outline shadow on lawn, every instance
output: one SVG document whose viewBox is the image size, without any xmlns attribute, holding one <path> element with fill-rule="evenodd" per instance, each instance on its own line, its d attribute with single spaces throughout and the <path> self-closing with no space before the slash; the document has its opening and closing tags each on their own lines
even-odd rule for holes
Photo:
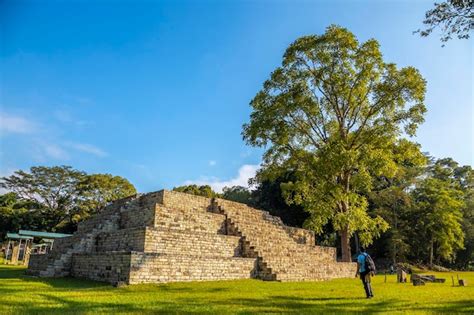
<svg viewBox="0 0 474 315">
<path fill-rule="evenodd" d="M 0 265 L 0 280 L 5 279 L 15 279 L 22 282 L 42 283 L 54 288 L 69 288 L 73 289 L 82 288 L 96 288 L 102 286 L 106 287 L 110 287 L 109 284 L 100 282 L 74 278 L 69 277 L 55 278 L 42 278 L 25 274 L 26 268 L 22 267 Z"/>
<path fill-rule="evenodd" d="M 144 313 L 141 307 L 131 304 L 111 302 L 102 302 L 98 303 L 94 302 L 76 301 L 46 294 L 38 294 L 38 296 L 42 297 L 45 301 L 38 304 L 23 305 L 19 305 L 15 303 L 10 303 L 10 305 L 14 307 L 16 312 L 20 314 L 63 314 L 106 313 L 114 314 L 117 313 L 129 313 L 134 312 L 138 314 L 142 314 Z M 2 303 L 8 305 L 9 303 Z"/>
<path fill-rule="evenodd" d="M 247 314 L 282 313 L 293 314 L 324 314 L 331 313 L 342 314 L 353 313 L 372 314 L 386 312 L 393 310 L 401 311 L 406 310 L 423 310 L 435 313 L 441 312 L 449 314 L 472 313 L 472 302 L 467 300 L 447 304 L 443 307 L 429 308 L 414 308 L 397 306 L 397 300 L 379 301 L 362 299 L 358 300 L 341 298 L 313 298 L 307 299 L 290 296 L 276 296 L 266 299 L 233 299 L 212 301 L 212 300 L 203 301 L 194 299 L 178 299 L 171 302 L 158 301 L 154 304 L 147 304 L 143 305 L 111 302 L 92 302 L 76 301 L 46 294 L 40 294 L 47 302 L 40 305 L 19 306 L 17 310 L 21 313 L 48 314 L 69 313 L 79 314 L 84 313 L 112 313 L 163 314 L 212 314 L 223 313 L 222 306 L 230 313 Z M 219 311 L 215 310 L 219 307 Z"/>
<path fill-rule="evenodd" d="M 24 273 L 25 269 L 23 268 L 14 267 L 3 265 L 5 266 L 1 266 L 0 264 L 0 279 L 4 279 L 19 278 L 24 276 Z"/>
<path fill-rule="evenodd" d="M 474 304 L 473 300 L 460 300 L 462 301 L 449 302 L 441 306 L 438 305 L 434 307 L 426 308 L 431 312 L 435 313 L 454 314 L 474 314 Z M 421 307 L 417 307 L 419 308 L 410 308 L 410 310 L 425 310 L 425 308 Z"/>
<path fill-rule="evenodd" d="M 398 301 L 368 301 L 364 299 L 357 300 L 340 297 L 330 298 L 301 298 L 293 296 L 274 296 L 267 299 L 252 299 L 234 300 L 235 304 L 251 308 L 256 309 L 254 313 L 264 313 L 279 312 L 293 314 L 340 314 L 355 313 L 372 314 L 390 310 L 390 306 Z"/>
<path fill-rule="evenodd" d="M 157 285 L 132 286 L 118 289 L 106 284 L 92 281 L 69 278 L 39 278 L 24 276 L 24 269 L 4 268 L 0 267 L 0 279 L 9 285 L 4 286 L 0 285 L 0 296 L 17 295 L 20 290 L 25 290 L 31 285 L 32 290 L 28 293 L 36 295 L 42 299 L 36 303 L 20 303 L 16 300 L 7 300 L 0 303 L 5 306 L 10 307 L 20 314 L 30 313 L 43 314 L 126 313 L 149 314 L 210 314 L 227 313 L 250 314 L 281 313 L 293 314 L 358 313 L 368 314 L 381 313 L 389 313 L 394 310 L 399 311 L 426 311 L 435 313 L 462 314 L 474 314 L 473 304 L 471 300 L 464 300 L 434 305 L 414 305 L 401 300 L 376 297 L 372 300 L 337 297 L 310 297 L 298 296 L 297 292 L 292 295 L 259 296 L 257 292 L 253 298 L 237 298 L 232 295 L 232 288 L 223 286 L 209 288 L 191 285 L 178 286 L 165 284 Z M 91 290 L 90 296 L 101 295 L 105 296 L 105 300 L 81 299 L 74 292 Z M 156 298 L 140 300 L 141 294 L 146 295 L 151 292 L 156 293 Z M 202 293 L 215 293 L 214 298 L 203 297 Z M 44 289 L 40 286 L 35 287 L 34 283 L 46 285 L 50 288 Z"/>
</svg>

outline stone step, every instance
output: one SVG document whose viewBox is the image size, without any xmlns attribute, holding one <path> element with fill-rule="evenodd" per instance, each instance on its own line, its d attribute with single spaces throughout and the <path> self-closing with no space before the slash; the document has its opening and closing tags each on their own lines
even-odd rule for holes
<svg viewBox="0 0 474 315">
<path fill-rule="evenodd" d="M 218 214 L 209 212 L 197 211 L 189 208 L 189 211 L 178 209 L 171 209 L 161 205 L 157 204 L 156 207 L 154 227 L 171 228 L 176 230 L 215 233 L 225 233 L 226 231 L 225 216 Z"/>
<path fill-rule="evenodd" d="M 186 281 L 203 281 L 220 280 L 247 279 L 255 277 L 258 269 L 256 258 L 243 258 L 233 257 L 229 258 L 221 257 L 208 257 L 184 255 L 155 254 L 147 253 L 141 253 L 132 259 L 130 283 L 163 282 Z"/>
<path fill-rule="evenodd" d="M 130 228 L 106 233 L 102 233 L 97 236 L 96 247 L 95 252 L 124 251 L 138 251 L 174 254 L 183 254 L 207 256 L 234 257 L 242 256 L 240 237 L 199 231 L 189 231 L 170 228 L 162 228 L 144 227 L 142 228 Z"/>
<path fill-rule="evenodd" d="M 289 231 L 295 231 L 284 226 L 279 219 L 272 217 L 267 213 L 229 202 L 218 200 L 217 207 L 221 213 L 226 214 L 232 230 L 237 231 L 243 238 L 245 247 L 254 252 L 261 258 L 263 267 L 276 276 L 276 280 L 283 281 L 295 281 L 328 279 L 336 275 L 351 276 L 355 273 L 355 265 L 351 263 L 350 268 L 338 266 L 335 259 L 335 253 L 334 249 L 330 249 L 326 250 L 317 246 L 297 243 L 295 239 L 290 235 Z M 304 233 L 304 231 L 296 231 L 300 233 Z M 308 232 L 306 236 L 311 236 Z"/>
<path fill-rule="evenodd" d="M 108 252 L 110 253 L 78 254 L 73 255 L 72 276 L 114 283 L 118 281 L 123 281 L 130 284 L 184 281 L 201 281 L 244 279 L 254 278 L 257 271 L 257 260 L 253 258 L 242 258 L 206 257 L 186 255 L 175 255 L 156 253 L 130 252 Z"/>
<path fill-rule="evenodd" d="M 242 250 L 240 242 L 240 237 L 213 233 L 203 232 L 187 231 L 158 228 L 149 228 L 146 233 L 145 247 L 144 252 L 150 252 L 172 254 L 184 254 L 194 256 L 234 257 L 242 256 Z"/>
</svg>

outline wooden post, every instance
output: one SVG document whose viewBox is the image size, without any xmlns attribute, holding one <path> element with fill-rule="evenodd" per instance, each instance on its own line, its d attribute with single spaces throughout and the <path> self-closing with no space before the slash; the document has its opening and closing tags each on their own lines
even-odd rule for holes
<svg viewBox="0 0 474 315">
<path fill-rule="evenodd" d="M 384 276 L 385 274 L 384 283 L 388 282 L 387 281 L 387 276 L 385 271 Z"/>
<path fill-rule="evenodd" d="M 8 243 L 5 255 L 5 263 L 7 262 L 8 258 L 9 251 L 10 247 L 10 239 L 8 239 Z"/>
<path fill-rule="evenodd" d="M 32 241 L 33 240 L 27 239 L 25 246 L 23 260 L 23 265 L 25 265 L 27 266 L 29 262 L 29 258 L 31 253 L 31 249 Z"/>
<path fill-rule="evenodd" d="M 19 246 L 18 244 L 17 259 L 16 258 L 17 265 L 20 257 L 21 244 L 23 243 L 21 242 L 22 240 L 20 237 Z"/>
</svg>

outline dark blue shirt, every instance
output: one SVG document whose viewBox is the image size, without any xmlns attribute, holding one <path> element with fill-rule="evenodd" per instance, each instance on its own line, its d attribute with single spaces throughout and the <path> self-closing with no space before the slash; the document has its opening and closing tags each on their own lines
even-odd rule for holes
<svg viewBox="0 0 474 315">
<path fill-rule="evenodd" d="M 364 252 L 365 253 L 361 253 L 358 257 L 357 260 L 359 264 L 359 271 L 360 273 L 365 272 L 365 263 L 367 254 Z"/>
</svg>

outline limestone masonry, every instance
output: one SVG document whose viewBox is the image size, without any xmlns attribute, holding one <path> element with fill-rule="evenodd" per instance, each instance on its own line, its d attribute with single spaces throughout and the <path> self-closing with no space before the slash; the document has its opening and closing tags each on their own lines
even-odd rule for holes
<svg viewBox="0 0 474 315">
<path fill-rule="evenodd" d="M 255 278 L 265 280 L 288 281 L 311 281 L 354 276 L 356 268 L 355 264 L 336 262 L 335 248 L 315 246 L 314 232 L 285 226 L 279 218 L 243 204 L 220 199 L 212 199 L 171 191 L 161 191 L 119 200 L 103 209 L 100 213 L 79 224 L 77 232 L 72 236 L 56 240 L 52 251 L 48 254 L 30 256 L 28 274 L 44 277 L 70 276 L 126 284 L 183 281 L 222 280 Z"/>
</svg>

